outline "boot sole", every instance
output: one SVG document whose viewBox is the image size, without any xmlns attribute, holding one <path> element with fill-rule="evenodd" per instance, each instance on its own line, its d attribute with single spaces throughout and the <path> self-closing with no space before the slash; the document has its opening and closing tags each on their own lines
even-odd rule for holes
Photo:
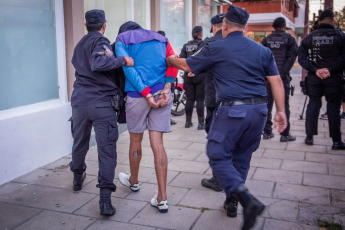
<svg viewBox="0 0 345 230">
<path fill-rule="evenodd" d="M 102 212 L 101 210 L 100 215 L 106 216 L 110 216 L 115 215 L 116 211 L 108 212 Z"/>
<path fill-rule="evenodd" d="M 232 218 L 237 217 L 237 212 L 228 212 L 227 210 L 227 216 Z"/>
</svg>

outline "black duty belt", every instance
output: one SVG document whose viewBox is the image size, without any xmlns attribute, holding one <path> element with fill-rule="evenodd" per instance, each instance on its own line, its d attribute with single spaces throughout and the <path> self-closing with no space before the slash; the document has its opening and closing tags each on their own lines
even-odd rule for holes
<svg viewBox="0 0 345 230">
<path fill-rule="evenodd" d="M 241 105 L 253 105 L 258 104 L 267 103 L 267 101 L 266 97 L 257 97 L 255 98 L 238 99 L 231 101 L 222 101 L 220 104 L 220 106 L 224 106 Z"/>
</svg>

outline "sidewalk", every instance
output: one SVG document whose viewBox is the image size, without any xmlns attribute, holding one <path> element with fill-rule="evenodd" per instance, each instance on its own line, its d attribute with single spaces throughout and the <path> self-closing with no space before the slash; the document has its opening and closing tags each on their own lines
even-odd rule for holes
<svg viewBox="0 0 345 230">
<path fill-rule="evenodd" d="M 37 230 L 42 229 L 76 229 L 138 229 L 142 230 L 157 229 L 188 229 L 199 230 L 230 229 L 237 230 L 241 228 L 242 214 L 241 207 L 237 218 L 228 218 L 222 206 L 225 198 L 224 193 L 212 191 L 201 186 L 200 182 L 202 178 L 211 177 L 211 172 L 205 152 L 206 136 L 205 132 L 196 130 L 196 117 L 194 117 L 194 127 L 187 129 L 183 128 L 185 117 L 172 117 L 179 123 L 173 127 L 173 132 L 164 135 L 164 143 L 169 157 L 167 190 L 168 194 L 169 210 L 168 214 L 161 214 L 148 203 L 157 189 L 153 158 L 153 154 L 150 149 L 147 132 L 144 136 L 143 155 L 140 171 L 141 190 L 134 194 L 130 189 L 121 185 L 117 178 L 118 173 L 129 171 L 128 149 L 129 143 L 128 131 L 121 134 L 118 141 L 118 162 L 115 183 L 118 187 L 112 198 L 113 203 L 117 210 L 116 214 L 110 218 L 100 217 L 98 208 L 99 191 L 95 186 L 97 182 L 98 165 L 96 148 L 92 147 L 87 154 L 87 177 L 81 192 L 72 192 L 72 175 L 68 166 L 72 156 L 67 156 L 1 186 L 0 187 L 0 230 L 7 229 Z M 289 143 L 280 143 L 276 130 L 274 139 L 262 141 L 258 150 L 253 154 L 247 184 L 253 194 L 267 205 L 265 212 L 258 220 L 255 229 L 274 230 L 316 230 L 314 219 L 320 217 L 326 219 L 333 217 L 345 223 L 345 151 L 332 151 L 327 120 L 319 120 L 319 135 L 314 138 L 315 146 L 308 146 L 304 144 L 305 133 L 304 120 L 299 120 L 305 98 L 300 92 L 299 84 L 300 74 L 296 74 L 293 82 L 296 86 L 295 96 L 291 98 L 291 133 L 297 136 L 297 141 Z M 342 124 L 343 140 L 345 137 L 345 123 L 343 119 Z"/>
</svg>

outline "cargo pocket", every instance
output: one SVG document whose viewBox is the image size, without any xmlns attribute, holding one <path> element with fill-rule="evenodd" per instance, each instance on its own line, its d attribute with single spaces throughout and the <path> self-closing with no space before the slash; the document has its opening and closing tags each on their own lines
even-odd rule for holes
<svg viewBox="0 0 345 230">
<path fill-rule="evenodd" d="M 244 110 L 236 110 L 230 109 L 228 113 L 228 116 L 232 118 L 245 118 L 247 114 L 248 113 Z"/>
<path fill-rule="evenodd" d="M 224 148 L 224 144 L 225 135 L 222 134 L 214 131 L 215 132 L 210 132 L 207 137 L 208 141 L 207 146 L 207 154 L 210 160 L 219 160 L 224 158 L 224 153 L 225 155 Z"/>
<path fill-rule="evenodd" d="M 111 120 L 110 122 L 109 120 L 108 133 L 109 140 L 116 141 L 117 141 L 118 137 L 118 131 L 117 122 L 115 120 Z"/>
<path fill-rule="evenodd" d="M 72 117 L 69 118 L 71 119 L 67 120 L 71 122 L 70 126 L 71 124 L 71 131 L 72 137 L 74 137 L 73 134 L 74 134 L 73 129 L 73 121 Z"/>
</svg>

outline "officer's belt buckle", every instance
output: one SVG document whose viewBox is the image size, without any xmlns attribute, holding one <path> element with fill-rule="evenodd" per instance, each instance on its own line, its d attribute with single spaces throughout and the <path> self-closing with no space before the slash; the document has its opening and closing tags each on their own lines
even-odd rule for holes
<svg viewBox="0 0 345 230">
<path fill-rule="evenodd" d="M 267 98 L 265 97 L 257 97 L 255 98 L 238 99 L 231 101 L 222 101 L 220 105 L 220 106 L 224 106 L 241 105 L 254 105 L 258 104 L 267 103 Z"/>
</svg>

